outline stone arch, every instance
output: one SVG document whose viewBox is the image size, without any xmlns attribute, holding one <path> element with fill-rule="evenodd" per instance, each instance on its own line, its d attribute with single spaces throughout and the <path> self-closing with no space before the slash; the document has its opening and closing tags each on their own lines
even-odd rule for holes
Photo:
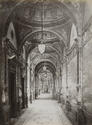
<svg viewBox="0 0 92 125">
<path fill-rule="evenodd" d="M 49 32 L 57 36 L 57 38 L 60 38 L 58 39 L 63 40 L 64 44 L 66 45 L 64 37 L 60 35 L 56 32 L 48 29 L 49 30 L 45 29 L 44 28 L 44 32 L 47 31 L 45 32 Z M 30 33 L 27 34 L 23 39 L 23 45 L 27 40 L 27 38 L 34 34 L 38 32 L 41 32 L 41 30 L 38 30 L 34 31 Z M 21 46 L 22 46 L 22 45 L 21 44 Z"/>
</svg>

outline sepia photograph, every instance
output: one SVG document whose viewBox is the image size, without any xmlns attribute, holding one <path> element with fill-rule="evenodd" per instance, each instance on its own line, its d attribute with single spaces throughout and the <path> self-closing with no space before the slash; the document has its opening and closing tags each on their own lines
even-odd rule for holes
<svg viewBox="0 0 92 125">
<path fill-rule="evenodd" d="M 0 125 L 92 125 L 92 0 L 0 0 Z"/>
</svg>

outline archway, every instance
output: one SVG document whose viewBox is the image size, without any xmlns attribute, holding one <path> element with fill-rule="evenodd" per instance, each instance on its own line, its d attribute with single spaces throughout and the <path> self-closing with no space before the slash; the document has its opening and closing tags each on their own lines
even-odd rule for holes
<svg viewBox="0 0 92 125">
<path fill-rule="evenodd" d="M 53 99 L 55 95 L 55 84 L 56 72 L 56 68 L 55 67 L 51 62 L 47 61 L 43 61 L 43 62 L 38 63 L 35 68 L 35 97 L 36 99 L 38 95 L 42 93 L 48 93 L 52 94 Z"/>
</svg>

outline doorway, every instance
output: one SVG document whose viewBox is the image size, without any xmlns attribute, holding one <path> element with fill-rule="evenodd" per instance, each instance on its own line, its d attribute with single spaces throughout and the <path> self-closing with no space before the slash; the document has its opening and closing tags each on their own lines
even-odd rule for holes
<svg viewBox="0 0 92 125">
<path fill-rule="evenodd" d="M 16 117 L 16 73 L 12 72 L 9 72 L 9 97 L 10 111 L 10 117 L 12 118 Z"/>
</svg>

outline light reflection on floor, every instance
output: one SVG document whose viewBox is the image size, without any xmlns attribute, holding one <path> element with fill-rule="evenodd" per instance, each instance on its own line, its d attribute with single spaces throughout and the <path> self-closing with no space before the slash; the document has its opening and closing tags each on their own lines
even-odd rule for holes
<svg viewBox="0 0 92 125">
<path fill-rule="evenodd" d="M 67 119 L 59 104 L 58 105 L 57 101 L 50 99 L 52 98 L 51 94 L 41 94 L 38 99 L 34 101 L 26 111 L 19 120 L 16 124 L 17 125 L 71 125 L 70 121 Z"/>
</svg>

